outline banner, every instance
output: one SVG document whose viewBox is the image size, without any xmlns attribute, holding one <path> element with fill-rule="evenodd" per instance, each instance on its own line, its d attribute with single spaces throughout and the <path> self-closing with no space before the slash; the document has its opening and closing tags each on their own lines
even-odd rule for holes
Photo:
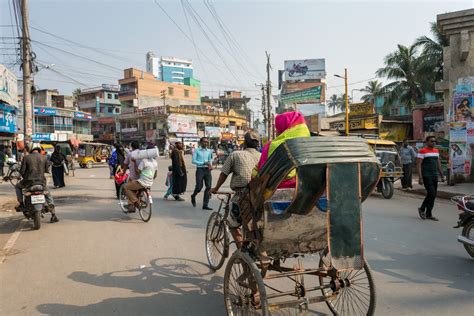
<svg viewBox="0 0 474 316">
<path fill-rule="evenodd" d="M 325 64 L 325 59 L 309 59 L 305 60 L 288 60 L 284 62 L 285 80 L 306 80 L 310 79 L 312 80 L 319 79 L 323 79 L 326 77 Z"/>
<path fill-rule="evenodd" d="M 422 112 L 424 112 L 423 121 L 423 132 L 437 132 L 441 130 L 442 130 L 444 121 L 444 111 L 442 107 L 436 107 L 428 109 L 427 109 Z"/>
<path fill-rule="evenodd" d="M 6 103 L 15 107 L 18 105 L 17 80 L 16 76 L 9 70 L 4 66 L 0 64 L 0 100 Z"/>
<path fill-rule="evenodd" d="M 281 100 L 284 104 L 305 103 L 321 103 L 322 86 L 317 86 L 311 88 L 299 91 L 281 95 Z"/>
<path fill-rule="evenodd" d="M 466 142 L 467 140 L 467 130 L 466 123 L 464 122 L 450 122 L 449 127 L 449 132 L 450 142 Z"/>
<path fill-rule="evenodd" d="M 197 127 L 196 120 L 195 116 L 191 115 L 175 114 L 173 113 L 168 116 L 168 131 L 172 133 L 188 133 L 197 134 Z"/>
<path fill-rule="evenodd" d="M 12 133 L 12 134 L 17 132 L 17 119 L 16 110 L 14 107 L 4 104 L 0 103 L 0 132 Z"/>
<path fill-rule="evenodd" d="M 453 97 L 453 106 L 451 111 L 451 115 L 453 119 L 452 121 L 473 121 L 474 119 L 472 108 L 473 103 L 473 99 L 471 94 L 463 94 L 455 93 Z"/>
<path fill-rule="evenodd" d="M 217 138 L 221 137 L 221 128 L 212 126 L 206 126 L 205 129 L 205 135 L 210 138 Z"/>
</svg>

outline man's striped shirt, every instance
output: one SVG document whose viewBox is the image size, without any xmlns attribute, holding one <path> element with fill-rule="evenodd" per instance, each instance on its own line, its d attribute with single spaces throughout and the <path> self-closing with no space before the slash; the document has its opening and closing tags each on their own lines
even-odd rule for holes
<svg viewBox="0 0 474 316">
<path fill-rule="evenodd" d="M 438 165 L 439 153 L 438 149 L 435 148 L 431 149 L 427 147 L 425 147 L 418 151 L 417 158 L 422 159 L 422 176 L 425 177 L 437 177 L 438 175 Z"/>
</svg>

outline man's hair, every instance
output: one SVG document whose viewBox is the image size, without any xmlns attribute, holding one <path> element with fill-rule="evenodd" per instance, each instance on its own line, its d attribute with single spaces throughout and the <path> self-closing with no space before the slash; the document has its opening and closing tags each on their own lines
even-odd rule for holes
<svg viewBox="0 0 474 316">
<path fill-rule="evenodd" d="M 252 131 L 248 131 L 250 132 L 246 132 L 244 136 L 244 143 L 246 148 L 252 148 L 257 149 L 259 145 L 258 134 Z"/>
<path fill-rule="evenodd" d="M 131 144 L 132 149 L 135 150 L 140 148 L 140 146 L 138 142 L 139 141 L 132 141 Z"/>
<path fill-rule="evenodd" d="M 436 137 L 431 135 L 432 136 L 427 136 L 425 140 L 425 142 L 427 142 L 431 139 L 435 139 L 436 141 Z"/>
<path fill-rule="evenodd" d="M 200 142 L 203 142 L 204 139 L 208 139 L 208 137 L 201 137 L 200 140 Z"/>
</svg>

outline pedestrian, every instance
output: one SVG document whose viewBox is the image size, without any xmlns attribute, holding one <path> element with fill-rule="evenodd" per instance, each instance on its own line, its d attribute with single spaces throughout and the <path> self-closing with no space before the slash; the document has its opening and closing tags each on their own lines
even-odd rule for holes
<svg viewBox="0 0 474 316">
<path fill-rule="evenodd" d="M 172 168 L 172 194 L 176 201 L 185 201 L 181 196 L 186 190 L 187 186 L 187 172 L 183 154 L 183 142 L 176 142 L 171 154 Z"/>
<path fill-rule="evenodd" d="M 204 183 L 205 189 L 203 199 L 203 210 L 213 210 L 208 205 L 210 197 L 209 193 L 212 185 L 212 176 L 211 172 L 212 168 L 212 151 L 208 149 L 209 141 L 207 137 L 202 137 L 200 140 L 200 147 L 197 148 L 192 158 L 192 162 L 196 167 L 196 183 L 194 191 L 191 197 L 191 202 L 194 207 L 196 207 L 196 196 L 202 189 Z"/>
<path fill-rule="evenodd" d="M 400 149 L 400 155 L 401 161 L 403 168 L 403 176 L 401 180 L 403 190 L 404 189 L 413 188 L 412 183 L 412 173 L 413 165 L 416 160 L 416 154 L 414 148 L 408 144 L 407 139 L 404 139 L 402 145 Z"/>
<path fill-rule="evenodd" d="M 124 166 L 126 158 L 126 153 L 124 148 L 121 144 L 117 144 L 116 147 L 113 168 L 114 180 L 116 174 L 120 172 L 124 169 Z M 123 184 L 123 182 L 118 183 L 115 179 L 114 181 L 116 191 L 116 195 L 117 199 L 120 199 L 120 189 Z"/>
<path fill-rule="evenodd" d="M 165 138 L 164 149 L 164 153 L 165 159 L 168 159 L 170 154 L 170 143 L 168 138 Z"/>
<path fill-rule="evenodd" d="M 6 159 L 6 155 L 4 151 L 4 150 L 3 146 L 0 150 L 0 177 L 3 177 L 4 175 L 4 164 Z"/>
<path fill-rule="evenodd" d="M 194 144 L 193 143 L 191 149 L 191 153 L 193 156 L 196 149 Z"/>
<path fill-rule="evenodd" d="M 167 190 L 165 194 L 164 199 L 167 199 L 172 193 L 172 179 L 173 171 L 172 173 L 173 167 L 171 166 L 169 166 L 168 169 L 167 177 L 166 178 L 165 185 L 167 186 Z"/>
<path fill-rule="evenodd" d="M 115 172 L 116 156 L 117 144 L 114 144 L 114 147 L 112 152 L 109 158 L 108 158 L 109 174 L 109 178 L 114 180 Z"/>
<path fill-rule="evenodd" d="M 417 155 L 417 170 L 419 177 L 419 184 L 424 186 L 426 190 L 426 195 L 420 208 L 418 208 L 419 216 L 423 219 L 429 219 L 434 221 L 438 221 L 438 219 L 432 215 L 432 211 L 435 201 L 437 193 L 438 177 L 441 174 L 441 181 L 444 182 L 444 178 L 439 157 L 439 151 L 435 148 L 436 140 L 434 136 L 428 136 L 426 139 L 426 146 L 419 151 Z"/>
<path fill-rule="evenodd" d="M 60 146 L 56 145 L 53 153 L 50 158 L 51 166 L 52 164 L 52 179 L 53 177 L 54 188 L 61 188 L 65 186 L 64 177 L 64 164 L 66 160 L 66 158 L 60 151 Z"/>
</svg>

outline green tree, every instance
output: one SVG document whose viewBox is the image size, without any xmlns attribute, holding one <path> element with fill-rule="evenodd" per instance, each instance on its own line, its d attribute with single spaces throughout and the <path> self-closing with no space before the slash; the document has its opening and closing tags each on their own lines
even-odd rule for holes
<svg viewBox="0 0 474 316">
<path fill-rule="evenodd" d="M 384 61 L 385 66 L 376 71 L 377 76 L 386 78 L 393 81 L 385 86 L 383 89 L 388 92 L 388 102 L 391 103 L 396 100 L 406 104 L 411 108 L 412 106 L 423 102 L 423 93 L 420 82 L 420 61 L 417 55 L 417 48 L 413 45 L 408 47 L 398 44 L 396 51 L 386 56 Z"/>
<path fill-rule="evenodd" d="M 367 93 L 365 94 L 361 97 L 362 101 L 373 104 L 375 104 L 375 100 L 378 96 L 382 96 L 383 94 L 383 88 L 382 83 L 377 80 L 373 80 L 375 81 L 369 81 L 367 85 L 362 89 L 360 91 Z"/>
<path fill-rule="evenodd" d="M 329 98 L 328 105 L 329 110 L 332 110 L 333 114 L 335 114 L 336 110 L 341 112 L 345 112 L 345 94 L 338 95 L 334 94 Z M 349 98 L 348 102 L 351 103 L 351 99 Z"/>
<path fill-rule="evenodd" d="M 76 88 L 73 92 L 72 94 L 73 98 L 73 102 L 76 107 L 77 105 L 78 97 L 82 92 L 83 91 L 79 88 Z"/>
<path fill-rule="evenodd" d="M 332 94 L 328 101 L 328 108 L 330 111 L 331 109 L 334 115 L 335 113 L 335 111 L 338 107 L 339 102 L 338 100 L 338 96 L 336 94 Z"/>
<path fill-rule="evenodd" d="M 419 58 L 419 68 L 420 74 L 423 79 L 422 84 L 426 90 L 434 92 L 434 83 L 443 79 L 443 47 L 449 46 L 449 39 L 441 33 L 435 22 L 432 22 L 430 27 L 433 38 L 422 36 L 416 39 L 413 45 L 422 49 Z"/>
</svg>

